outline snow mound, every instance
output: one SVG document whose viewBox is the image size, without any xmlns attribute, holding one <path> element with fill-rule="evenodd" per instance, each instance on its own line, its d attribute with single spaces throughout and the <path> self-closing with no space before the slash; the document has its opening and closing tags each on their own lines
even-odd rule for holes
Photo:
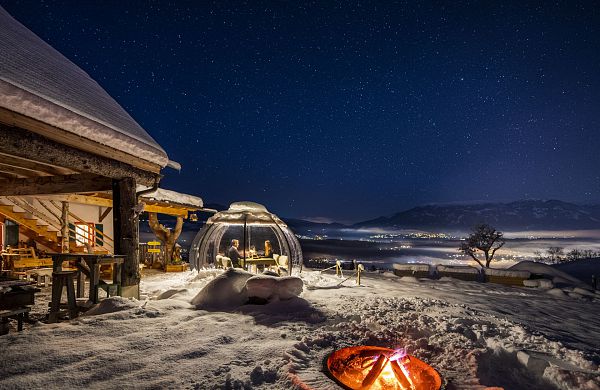
<svg viewBox="0 0 600 390">
<path fill-rule="evenodd" d="M 509 270 L 518 271 L 529 271 L 531 274 L 542 275 L 552 280 L 554 285 L 569 286 L 584 286 L 585 284 L 580 280 L 572 276 L 549 265 L 543 263 L 528 261 L 522 261 L 509 268 Z"/>
<path fill-rule="evenodd" d="M 237 269 L 229 269 L 224 273 L 212 280 L 192 299 L 191 303 L 199 309 L 217 310 L 232 309 L 236 308 L 248 302 L 248 298 L 257 298 L 264 301 L 288 300 L 295 297 L 298 297 L 303 290 L 303 281 L 297 277 L 278 277 L 267 275 L 254 275 L 245 271 Z"/>
<path fill-rule="evenodd" d="M 416 277 L 410 276 L 404 276 L 400 278 L 401 281 L 411 283 L 419 283 L 419 281 Z"/>
<path fill-rule="evenodd" d="M 189 290 L 185 289 L 170 289 L 166 291 L 165 291 L 157 296 L 155 300 L 160 300 L 173 298 L 175 296 L 182 293 L 185 293 Z"/>
<path fill-rule="evenodd" d="M 453 273 L 473 274 L 477 275 L 481 272 L 476 268 L 471 266 L 452 266 L 438 265 L 437 268 L 437 272 Z"/>
<path fill-rule="evenodd" d="M 303 281 L 297 277 L 278 277 L 267 275 L 258 275 L 252 277 L 247 280 L 245 286 L 246 294 L 248 298 L 258 298 L 269 301 L 280 300 L 287 300 L 299 296 L 303 289 Z"/>
<path fill-rule="evenodd" d="M 303 271 L 301 275 L 300 275 L 305 284 L 308 289 L 312 289 L 331 288 L 338 287 L 339 284 L 343 279 L 335 275 L 329 274 L 324 273 L 320 271 Z"/>
<path fill-rule="evenodd" d="M 587 282 L 591 280 L 591 276 L 594 275 L 599 278 L 600 274 L 600 258 L 594 258 L 590 259 L 584 259 L 563 263 L 552 265 L 552 267 L 566 273 L 572 277 L 576 278 L 587 283 Z"/>
<path fill-rule="evenodd" d="M 403 271 L 424 272 L 429 272 L 430 266 L 427 264 L 400 264 L 396 263 L 392 265 L 395 270 Z"/>
<path fill-rule="evenodd" d="M 199 309 L 210 309 L 215 310 L 235 308 L 245 303 L 248 298 L 245 286 L 247 280 L 254 276 L 253 274 L 237 269 L 232 268 L 212 280 L 192 299 L 191 303 Z"/>
<path fill-rule="evenodd" d="M 531 272 L 528 270 L 515 269 L 511 268 L 509 270 L 499 269 L 493 269 L 489 268 L 484 271 L 487 276 L 496 276 L 503 277 L 518 278 L 527 279 L 531 276 Z"/>
<path fill-rule="evenodd" d="M 115 297 L 110 297 L 103 300 L 99 303 L 83 314 L 83 315 L 88 316 L 108 314 L 140 307 L 139 301 L 132 299 L 119 297 L 117 296 Z"/>
<path fill-rule="evenodd" d="M 525 287 L 534 288 L 546 289 L 550 289 L 554 287 L 554 285 L 552 281 L 548 279 L 534 279 L 532 280 L 525 280 L 524 279 L 523 284 Z"/>
</svg>

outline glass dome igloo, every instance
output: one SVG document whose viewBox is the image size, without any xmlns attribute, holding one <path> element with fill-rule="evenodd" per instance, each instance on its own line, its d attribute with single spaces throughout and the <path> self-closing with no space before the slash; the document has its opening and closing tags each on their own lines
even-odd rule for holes
<svg viewBox="0 0 600 390">
<path fill-rule="evenodd" d="M 254 256 L 273 256 L 268 252 L 288 256 L 290 266 L 288 271 L 290 275 L 293 267 L 302 265 L 302 251 L 298 239 L 286 224 L 274 214 L 269 212 L 264 205 L 247 201 L 232 203 L 228 210 L 218 212 L 208 219 L 205 225 L 195 237 L 190 248 L 190 266 L 199 269 L 214 264 L 217 256 L 225 253 L 230 246 L 232 240 L 238 240 L 240 244 L 240 251 L 244 258 Z M 271 247 L 269 252 L 266 247 L 267 245 Z"/>
</svg>

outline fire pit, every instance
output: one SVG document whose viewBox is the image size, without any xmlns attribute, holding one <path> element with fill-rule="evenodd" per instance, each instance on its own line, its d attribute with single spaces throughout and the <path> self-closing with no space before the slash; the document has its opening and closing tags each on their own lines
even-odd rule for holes
<svg viewBox="0 0 600 390">
<path fill-rule="evenodd" d="M 403 349 L 395 350 L 387 348 L 371 346 L 358 346 L 340 349 L 334 352 L 327 358 L 327 368 L 335 380 L 340 384 L 349 389 L 374 390 L 382 389 L 397 390 L 437 390 L 441 388 L 442 383 L 440 375 L 430 366 L 424 362 L 412 356 L 407 355 Z"/>
</svg>

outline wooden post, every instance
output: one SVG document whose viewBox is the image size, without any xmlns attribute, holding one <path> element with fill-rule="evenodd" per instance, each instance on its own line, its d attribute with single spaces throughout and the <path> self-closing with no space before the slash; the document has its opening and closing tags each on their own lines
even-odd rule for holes
<svg viewBox="0 0 600 390">
<path fill-rule="evenodd" d="M 244 268 L 246 264 L 246 255 L 247 235 L 247 215 L 245 212 L 244 216 L 243 235 L 243 247 L 244 253 L 243 251 Z"/>
<path fill-rule="evenodd" d="M 122 179 L 113 181 L 113 206 L 115 254 L 124 255 L 125 259 L 123 264 L 121 280 L 123 288 L 123 296 L 134 297 L 139 297 L 139 284 L 140 280 L 139 263 L 139 235 L 138 216 L 135 211 L 137 203 L 136 188 L 135 178 L 124 178 Z"/>
<path fill-rule="evenodd" d="M 61 253 L 69 253 L 69 223 L 68 219 L 69 211 L 69 203 L 63 200 L 62 205 L 61 228 Z"/>
</svg>

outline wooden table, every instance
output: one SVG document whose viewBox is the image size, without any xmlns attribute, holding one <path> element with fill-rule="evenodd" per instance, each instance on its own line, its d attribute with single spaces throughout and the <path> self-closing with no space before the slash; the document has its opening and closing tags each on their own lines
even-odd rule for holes
<svg viewBox="0 0 600 390">
<path fill-rule="evenodd" d="M 269 266 L 276 266 L 279 274 L 279 270 L 278 263 L 275 259 L 263 257 L 264 258 L 246 258 L 245 260 L 241 259 L 239 259 L 243 261 L 243 267 L 245 267 L 251 265 L 255 265 L 257 266 L 262 265 L 264 270 L 264 267 Z"/>
<path fill-rule="evenodd" d="M 103 265 L 109 265 L 113 266 L 113 284 L 117 286 L 118 291 L 117 295 L 121 295 L 121 270 L 125 257 L 124 255 L 93 254 L 87 253 L 48 253 L 53 258 L 53 271 L 61 271 L 63 261 L 77 259 L 76 266 L 80 273 L 80 277 L 83 273 L 90 279 L 89 296 L 89 300 L 94 303 L 98 303 L 98 289 L 100 286 L 100 267 Z M 82 297 L 84 286 L 81 276 L 78 281 L 77 293 L 77 297 Z"/>
</svg>

